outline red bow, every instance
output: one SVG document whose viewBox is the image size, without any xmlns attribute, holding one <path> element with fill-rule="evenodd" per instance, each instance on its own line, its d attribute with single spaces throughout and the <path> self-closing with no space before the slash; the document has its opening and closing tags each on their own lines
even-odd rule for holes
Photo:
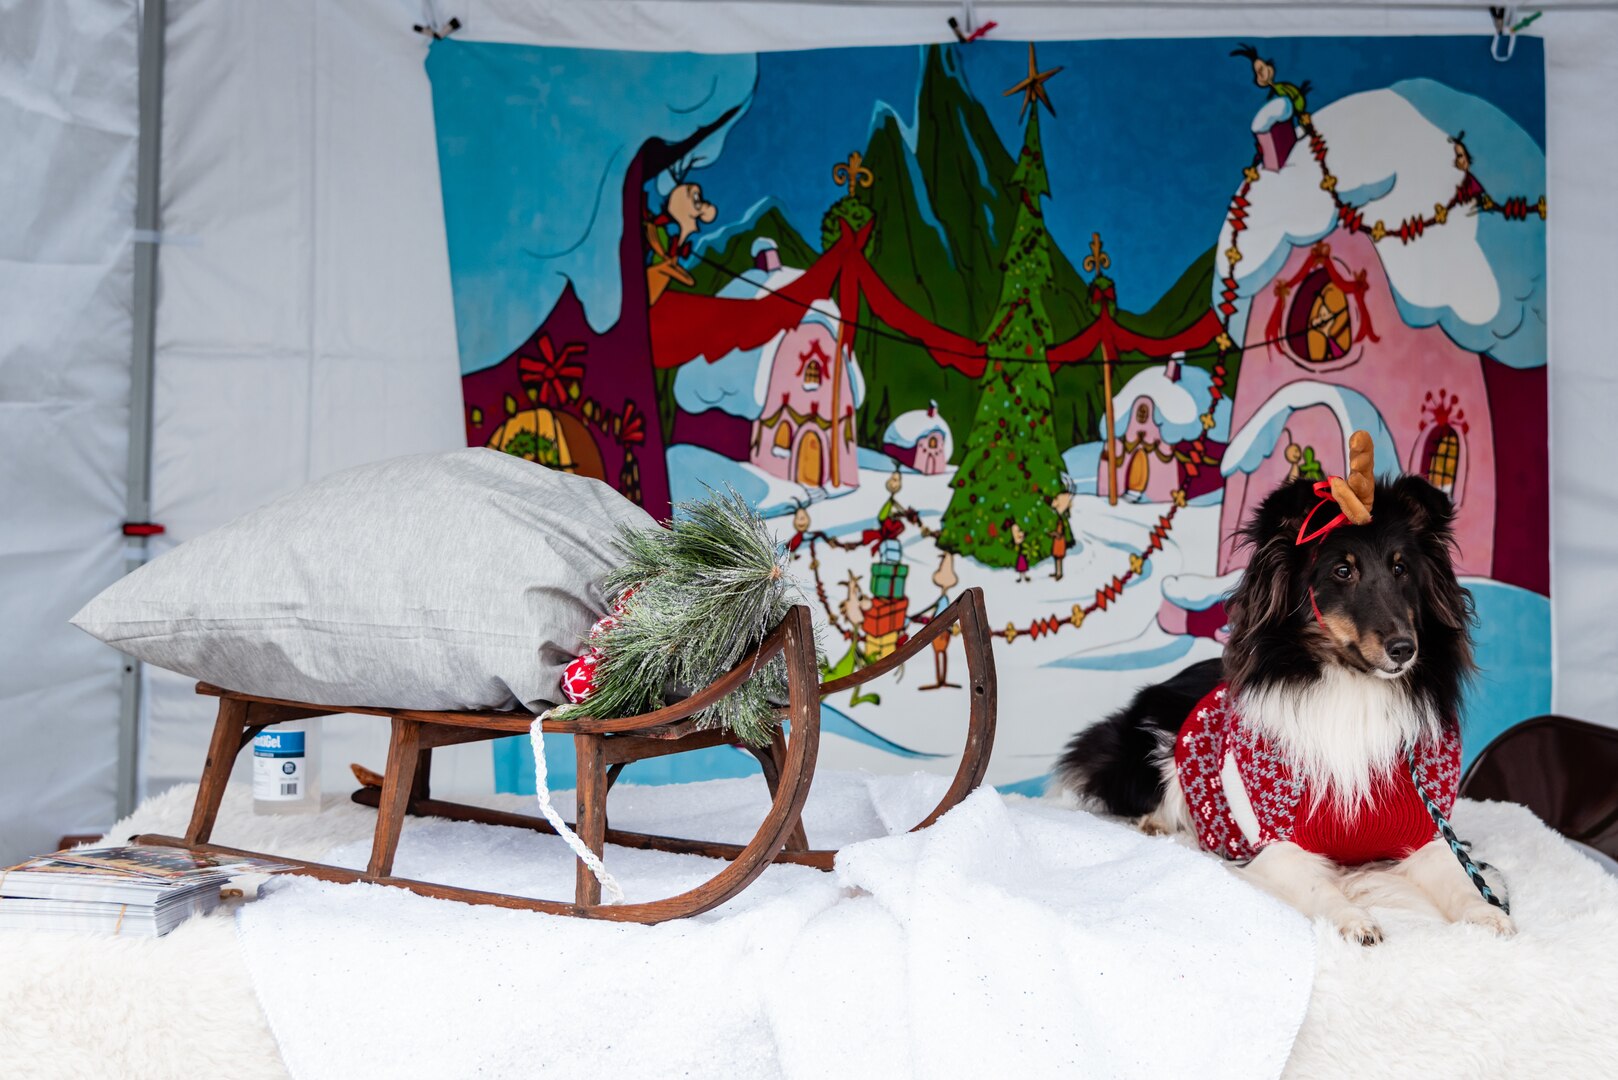
<svg viewBox="0 0 1618 1080">
<path fill-rule="evenodd" d="M 1329 503 L 1337 505 L 1336 498 L 1332 491 L 1331 477 L 1325 480 L 1314 483 L 1314 493 L 1322 499 L 1306 516 L 1300 527 L 1296 543 L 1300 546 L 1323 536 L 1332 530 L 1348 522 L 1346 515 L 1340 512 L 1314 532 L 1305 535 L 1310 521 L 1318 510 Z"/>
<path fill-rule="evenodd" d="M 1312 533 L 1305 534 L 1310 521 L 1319 509 L 1328 504 L 1337 505 L 1337 500 L 1332 491 L 1331 476 L 1314 484 L 1314 493 L 1322 499 L 1306 516 L 1300 527 L 1296 544 L 1302 545 L 1322 537 L 1334 529 L 1349 522 L 1344 513 L 1340 511 L 1322 526 Z M 1316 621 L 1329 635 L 1330 631 L 1326 624 L 1316 598 L 1315 591 L 1312 585 L 1307 589 L 1312 612 Z M 1310 561 L 1312 567 L 1315 555 L 1312 551 Z"/>
<path fill-rule="evenodd" d="M 904 526 L 903 522 L 894 517 L 889 517 L 881 522 L 878 528 L 863 530 L 861 544 L 872 544 L 872 555 L 876 554 L 882 542 L 896 538 L 903 532 Z"/>
</svg>

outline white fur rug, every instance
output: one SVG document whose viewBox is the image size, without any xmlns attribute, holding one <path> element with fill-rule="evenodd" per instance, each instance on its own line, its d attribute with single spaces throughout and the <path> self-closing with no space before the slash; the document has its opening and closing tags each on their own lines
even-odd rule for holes
<svg viewBox="0 0 1618 1080">
<path fill-rule="evenodd" d="M 1283 1075 L 1290 1077 L 1610 1077 L 1618 1054 L 1611 1018 L 1618 1013 L 1618 882 L 1523 811 L 1512 806 L 1461 804 L 1456 825 L 1508 877 L 1519 935 L 1510 940 L 1397 912 L 1378 912 L 1389 940 L 1371 949 L 1345 944 L 1323 925 L 1315 927 L 1317 966 L 1309 1007 Z M 160 941 L 12 932 L 0 939 L 0 1076 L 279 1077 L 288 1075 L 257 998 L 232 917 L 228 913 L 191 921 Z M 233 789 L 220 819 L 219 839 L 316 859 L 370 835 L 372 811 L 335 799 L 315 818 L 257 818 L 243 792 Z M 150 801 L 111 835 L 182 830 L 195 791 L 188 786 Z M 1156 1031 L 1180 1023 L 1153 988 L 1119 983 L 1119 992 Z M 386 968 L 381 955 L 369 950 L 344 974 L 353 995 L 364 995 Z M 393 1019 L 396 1029 L 433 1017 L 441 973 L 429 973 L 417 982 L 419 1011 Z M 841 937 L 837 920 L 820 919 L 803 955 L 809 963 L 835 954 Z M 761 904 L 786 901 L 801 891 L 774 870 L 750 890 Z M 914 985 L 858 987 L 839 1007 L 857 1017 L 860 999 L 884 1001 Z M 879 1063 L 835 1058 L 851 1041 L 834 1038 L 826 1051 L 843 1075 L 872 1075 Z M 646 788 L 614 791 L 614 820 L 628 826 Z M 886 832 L 885 815 L 903 810 L 873 798 L 865 836 Z M 716 1011 L 707 1001 L 683 998 L 678 1012 L 695 1024 Z M 715 836 L 735 826 L 731 799 L 713 802 Z M 383 894 L 391 905 L 446 907 L 387 889 L 353 888 Z M 999 913 L 1012 926 L 1024 914 L 1026 901 L 1006 896 Z M 351 1043 L 363 1053 L 390 1035 L 356 1031 Z M 408 855 L 415 831 L 447 828 L 446 823 L 410 822 L 402 853 Z M 279 887 L 327 895 L 345 890 L 301 881 Z M 558 979 L 547 987 L 547 1000 L 568 1000 L 569 983 Z M 1062 812 L 1045 804 L 1035 816 L 1059 829 Z M 250 918 L 273 913 L 276 896 L 249 906 Z M 510 969 L 542 965 L 545 958 L 516 953 Z M 622 1017 L 624 1001 L 600 1001 L 602 1014 Z M 895 1043 L 889 1056 L 912 1062 L 924 1060 Z M 860 957 L 870 973 L 886 970 L 880 958 Z M 1035 962 L 1039 941 L 1028 941 L 1022 963 Z"/>
<path fill-rule="evenodd" d="M 627 926 L 444 903 L 381 887 L 351 888 L 289 878 L 239 916 L 246 962 L 289 1070 L 299 1080 L 340 1080 L 369 1070 L 391 1077 L 585 1075 L 782 1077 L 865 1076 L 925 1078 L 1199 1076 L 1212 1080 L 1278 1077 L 1304 1013 L 1313 969 L 1313 938 L 1306 920 L 1193 852 L 1085 814 L 980 790 L 923 833 L 885 835 L 925 815 L 947 786 L 943 777 L 867 777 L 829 772 L 818 775 L 805 823 L 810 837 L 841 849 L 834 874 L 787 866 L 771 868 L 743 894 L 710 914 L 651 927 Z M 530 895 L 566 896 L 572 889 L 573 859 L 554 837 L 438 820 L 421 824 L 402 839 L 396 870 L 404 876 Z M 764 816 L 767 790 L 758 778 L 614 792 L 613 820 L 624 827 L 739 840 Z M 606 859 L 632 900 L 679 894 L 719 871 L 715 860 L 611 848 Z M 362 865 L 369 845 L 353 843 L 328 856 L 342 865 Z M 396 1022 L 418 1008 L 430 984 L 432 1011 L 407 1025 Z M 1148 999 L 1176 1022 L 1164 1029 L 1140 1003 Z"/>
</svg>

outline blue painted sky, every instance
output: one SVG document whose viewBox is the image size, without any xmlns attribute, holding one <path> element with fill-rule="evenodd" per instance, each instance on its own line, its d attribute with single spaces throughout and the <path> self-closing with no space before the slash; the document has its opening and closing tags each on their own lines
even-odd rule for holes
<svg viewBox="0 0 1618 1080">
<path fill-rule="evenodd" d="M 1511 63 L 1491 61 L 1486 37 L 1398 38 L 1179 39 L 1042 43 L 1037 47 L 1040 68 L 1064 67 L 1047 85 L 1057 115 L 1041 122 L 1052 193 L 1045 212 L 1052 235 L 1075 262 L 1085 253 L 1092 231 L 1104 236 L 1123 307 L 1143 310 L 1169 288 L 1194 257 L 1214 243 L 1227 201 L 1252 153 L 1249 121 L 1266 97 L 1252 82 L 1248 62 L 1227 55 L 1239 40 L 1249 40 L 1276 63 L 1280 80 L 1313 82 L 1312 104 L 1411 78 L 1427 77 L 1493 102 L 1544 147 L 1543 52 L 1539 39 L 1523 38 Z M 913 123 L 923 52 L 919 46 L 758 54 L 758 86 L 747 112 L 729 131 L 721 158 L 693 175 L 720 209 L 717 226 L 735 220 L 762 197 L 774 195 L 799 230 L 813 242 L 823 210 L 837 197 L 829 169 L 851 149 L 863 149 L 876 102 L 887 102 L 906 123 Z M 1026 43 L 988 41 L 959 50 L 965 79 L 987 111 L 1009 153 L 1022 144 L 1016 101 L 1001 93 L 1026 73 Z"/>
</svg>

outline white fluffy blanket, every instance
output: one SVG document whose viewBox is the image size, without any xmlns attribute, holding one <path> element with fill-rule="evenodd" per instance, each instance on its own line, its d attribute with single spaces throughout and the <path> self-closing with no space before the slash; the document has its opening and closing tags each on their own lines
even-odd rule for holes
<svg viewBox="0 0 1618 1080">
<path fill-rule="evenodd" d="M 1314 943 L 1306 921 L 1194 853 L 1092 817 L 980 791 L 924 833 L 871 839 L 844 849 L 836 873 L 775 866 L 739 898 L 704 917 L 652 927 L 630 927 L 440 902 L 381 887 L 348 888 L 289 878 L 239 917 L 247 964 L 289 1069 L 300 1080 L 350 1077 L 370 1069 L 387 1076 L 558 1075 L 800 1077 L 1201 1076 L 1242 1080 L 1279 1075 L 1307 1004 Z M 404 876 L 556 898 L 571 891 L 573 859 L 552 836 L 441 821 L 421 824 L 403 838 L 395 871 Z M 827 775 L 817 777 L 808 835 L 842 843 L 920 818 L 943 792 L 943 778 Z M 768 798 L 761 780 L 733 780 L 622 793 L 612 819 L 625 828 L 739 835 L 760 818 Z M 717 872 L 715 860 L 613 849 L 607 860 L 633 900 L 673 895 Z M 362 865 L 367 845 L 350 845 L 332 854 L 339 864 Z M 432 1008 L 403 1024 L 426 994 Z"/>
<path fill-rule="evenodd" d="M 1180 1042 L 1195 994 L 1170 972 L 1150 939 L 1188 931 L 1230 882 L 1215 863 L 1064 809 L 984 794 L 929 833 L 850 847 L 838 876 L 775 867 L 736 904 L 699 920 L 657 928 L 620 927 L 442 904 L 392 890 L 297 881 L 244 908 L 242 940 L 228 915 L 194 920 L 158 942 L 16 932 L 0 939 L 0 1076 L 286 1076 L 247 970 L 251 963 L 293 1075 L 420 1075 L 453 1059 L 453 1073 L 530 1074 L 593 1054 L 619 1075 L 665 1075 L 687 1064 L 695 1074 L 774 1075 L 809 1061 L 824 1075 L 1024 1074 L 1059 1053 L 1078 1062 L 1071 1075 L 1158 1075 L 1159 1044 Z M 1618 883 L 1518 807 L 1462 804 L 1457 825 L 1509 878 L 1520 935 L 1510 940 L 1397 913 L 1379 913 L 1389 940 L 1372 950 L 1348 945 L 1317 925 L 1314 989 L 1284 1076 L 1609 1077 L 1618 1054 Z M 319 818 L 254 818 L 242 791 L 230 793 L 218 838 L 315 858 L 346 847 L 353 862 L 374 820 L 370 811 L 335 800 Z M 919 786 L 820 776 L 808 823 L 814 839 L 882 835 L 921 802 Z M 466 884 L 511 885 L 484 854 L 555 840 L 440 822 L 408 824 L 399 871 L 416 874 L 426 858 Z M 691 788 L 692 830 L 734 836 L 761 812 L 762 791 L 737 782 Z M 1168 1075 L 1275 1074 L 1266 1052 L 1211 1036 L 1197 1065 Z M 194 788 L 153 799 L 112 834 L 182 830 Z M 1239 1016 L 1288 1006 L 1271 973 L 1258 979 L 1270 1005 L 1238 993 L 1228 1011 L 1252 1040 L 1281 1027 L 1278 1017 Z M 1303 952 L 1286 913 L 1237 951 L 1250 960 L 1292 948 L 1279 963 L 1296 965 Z M 668 793 L 627 787 L 613 792 L 614 823 L 646 827 Z M 648 861 L 675 857 L 611 850 L 633 896 Z M 272 935 L 303 934 L 302 961 L 276 966 Z M 1088 966 L 1105 973 L 1106 994 L 1077 990 Z M 433 1056 L 399 1063 L 399 1047 L 427 1043 Z M 1200 957 L 1178 955 L 1187 975 L 1204 976 Z M 1082 872 L 1092 879 L 1087 895 L 1075 895 L 1070 881 Z M 1144 923 L 1123 898 L 1143 894 Z M 1095 1010 L 1069 1016 L 1052 999 Z M 1240 931 L 1210 931 L 1224 949 Z M 304 1020 L 320 1001 L 326 1021 Z M 508 919 L 513 937 L 490 937 Z M 377 913 L 352 925 L 362 905 Z"/>
</svg>

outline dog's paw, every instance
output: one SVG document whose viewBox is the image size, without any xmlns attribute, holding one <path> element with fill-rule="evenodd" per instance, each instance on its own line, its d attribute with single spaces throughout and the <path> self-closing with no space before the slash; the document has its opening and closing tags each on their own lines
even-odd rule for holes
<svg viewBox="0 0 1618 1080">
<path fill-rule="evenodd" d="M 1155 814 L 1148 814 L 1137 819 L 1134 824 L 1139 831 L 1150 836 L 1157 836 L 1168 835 L 1168 831 L 1163 828 Z"/>
<path fill-rule="evenodd" d="M 1464 923 L 1483 927 L 1490 930 L 1501 938 L 1515 936 L 1516 927 L 1509 915 L 1494 906 L 1484 903 L 1470 905 L 1462 913 L 1458 921 Z"/>
<path fill-rule="evenodd" d="M 1365 946 L 1372 946 L 1380 943 L 1383 939 L 1383 931 L 1373 918 L 1365 911 L 1355 911 L 1336 917 L 1333 921 L 1341 936 L 1347 940 Z"/>
</svg>

